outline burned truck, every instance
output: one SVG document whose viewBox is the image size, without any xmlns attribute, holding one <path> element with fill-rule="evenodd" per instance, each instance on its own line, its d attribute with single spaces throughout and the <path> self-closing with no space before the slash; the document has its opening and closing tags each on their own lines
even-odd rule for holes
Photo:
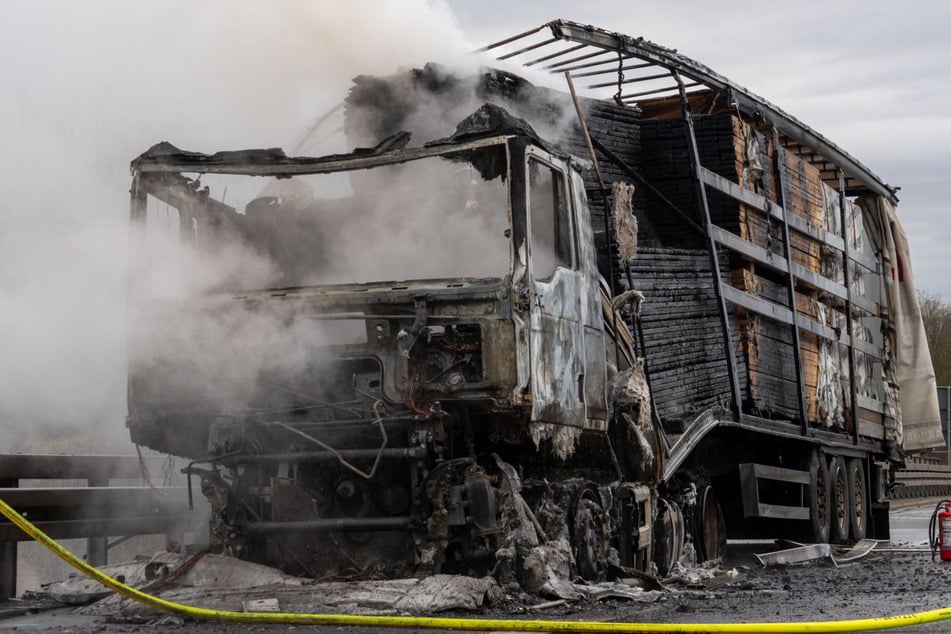
<svg viewBox="0 0 951 634">
<path fill-rule="evenodd" d="M 505 67 L 460 73 L 435 65 L 383 77 L 357 77 L 342 110 L 350 153 L 291 157 L 276 149 L 196 153 L 161 142 L 133 161 L 128 422 L 133 442 L 189 459 L 188 478 L 211 501 L 210 544 L 224 552 L 310 576 L 387 576 L 456 571 L 518 581 L 533 591 L 554 591 L 560 580 L 653 571 L 664 574 L 681 561 L 722 557 L 727 537 L 791 537 L 829 543 L 887 536 L 888 490 L 905 453 L 941 443 L 933 375 L 917 306 L 905 236 L 895 213 L 896 191 L 843 150 L 767 101 L 669 48 L 567 21 L 557 21 L 488 47 Z M 545 86 L 538 69 L 564 82 L 564 90 Z M 535 81 L 509 70 L 520 61 Z"/>
</svg>

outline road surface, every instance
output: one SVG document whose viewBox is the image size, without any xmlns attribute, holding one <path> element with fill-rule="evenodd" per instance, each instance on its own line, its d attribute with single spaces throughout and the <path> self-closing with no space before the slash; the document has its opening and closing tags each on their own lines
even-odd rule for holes
<svg viewBox="0 0 951 634">
<path fill-rule="evenodd" d="M 647 604 L 615 599 L 565 604 L 543 609 L 532 609 L 533 600 L 512 596 L 493 606 L 476 612 L 453 612 L 442 616 L 677 623 L 809 621 L 874 617 L 936 609 L 951 605 L 951 563 L 933 559 L 927 548 L 928 523 L 934 503 L 892 510 L 892 539 L 859 561 L 838 567 L 823 561 L 781 568 L 762 568 L 751 555 L 776 548 L 770 544 L 731 544 L 731 554 L 723 569 L 736 569 L 736 576 L 721 576 L 706 587 L 676 584 L 658 601 Z M 194 622 L 167 617 L 164 621 L 118 621 L 108 618 L 76 615 L 60 610 L 0 620 L 0 630 L 23 632 L 154 632 L 158 631 L 219 632 L 289 632 L 291 625 L 243 625 Z M 900 630 L 904 632 L 951 632 L 951 621 Z M 340 632 L 341 628 L 295 626 L 293 632 Z M 373 631 L 362 627 L 344 631 L 361 634 Z"/>
</svg>

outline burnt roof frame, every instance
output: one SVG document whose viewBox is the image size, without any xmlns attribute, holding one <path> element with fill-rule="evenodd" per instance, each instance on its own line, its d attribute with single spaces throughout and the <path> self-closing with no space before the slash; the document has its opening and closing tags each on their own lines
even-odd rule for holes
<svg viewBox="0 0 951 634">
<path fill-rule="evenodd" d="M 159 154 L 150 150 L 133 160 L 131 166 L 133 174 L 170 173 L 227 174 L 231 175 L 288 178 L 296 175 L 319 174 L 360 170 L 468 151 L 496 145 L 503 146 L 516 135 L 510 134 L 497 134 L 469 140 L 449 141 L 379 153 L 369 153 L 353 155 L 329 155 L 321 157 L 290 157 L 277 150 L 248 150 L 211 154 L 183 151 L 173 147 Z"/>
<path fill-rule="evenodd" d="M 554 39 L 615 52 L 625 60 L 639 59 L 683 76 L 724 94 L 739 111 L 751 119 L 772 126 L 782 135 L 808 148 L 845 172 L 847 178 L 860 181 L 867 190 L 883 197 L 893 204 L 898 204 L 897 188 L 891 186 L 850 154 L 810 127 L 769 101 L 724 77 L 703 64 L 677 52 L 640 37 L 636 38 L 568 20 L 558 19 L 537 28 L 483 47 L 478 51 L 483 52 L 530 37 L 549 27 Z M 542 52 L 547 45 L 534 48 Z M 506 55 L 507 60 L 518 56 Z"/>
</svg>

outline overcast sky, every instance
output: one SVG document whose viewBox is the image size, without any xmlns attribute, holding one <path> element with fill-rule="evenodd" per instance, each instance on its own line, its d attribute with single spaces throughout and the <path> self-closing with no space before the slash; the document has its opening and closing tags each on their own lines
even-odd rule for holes
<svg viewBox="0 0 951 634">
<path fill-rule="evenodd" d="M 152 2 L 0 0 L 0 283 L 0 450 L 44 426 L 87 429 L 94 424 L 108 437 L 124 438 L 124 319 L 128 161 L 157 141 L 166 140 L 185 148 L 204 151 L 251 146 L 292 148 L 308 124 L 343 98 L 352 75 L 385 72 L 435 59 L 467 64 L 466 50 L 560 17 L 643 37 L 679 50 L 776 103 L 852 153 L 890 184 L 902 187 L 899 212 L 911 240 L 914 267 L 919 287 L 951 298 L 951 276 L 946 265 L 951 223 L 945 220 L 944 185 L 947 178 L 951 140 L 951 2 L 841 2 L 566 2 L 354 0 L 345 3 L 292 0 L 265 2 L 158 0 Z"/>
<path fill-rule="evenodd" d="M 851 153 L 889 184 L 901 187 L 899 213 L 911 242 L 914 271 L 919 288 L 951 298 L 951 222 L 948 218 L 948 185 L 951 175 L 951 3 L 941 1 L 899 2 L 878 0 L 810 2 L 662 1 L 575 2 L 564 0 L 533 3 L 449 0 L 449 4 L 465 36 L 484 42 L 494 41 L 556 18 L 564 18 L 647 39 L 682 52 L 783 108 Z"/>
</svg>

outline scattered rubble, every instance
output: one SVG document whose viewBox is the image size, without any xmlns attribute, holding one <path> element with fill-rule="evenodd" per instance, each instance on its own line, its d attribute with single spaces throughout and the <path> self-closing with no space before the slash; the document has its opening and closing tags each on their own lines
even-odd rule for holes
<svg viewBox="0 0 951 634">
<path fill-rule="evenodd" d="M 495 578 L 440 574 L 422 578 L 351 581 L 320 581 L 289 576 L 277 569 L 221 555 L 206 555 L 198 558 L 165 551 L 128 563 L 103 567 L 103 571 L 133 586 L 150 590 L 167 600 L 202 607 L 236 611 L 305 612 L 372 614 L 430 614 L 454 610 L 472 610 L 502 606 L 520 605 L 525 609 L 539 610 L 571 604 L 615 600 L 649 604 L 696 589 L 712 589 L 732 584 L 740 576 L 735 568 L 724 571 L 714 561 L 700 565 L 678 564 L 671 577 L 651 587 L 643 578 L 633 577 L 595 583 L 570 580 L 569 548 L 557 539 L 534 545 L 525 557 L 526 578 L 522 584 L 513 582 L 501 587 Z M 63 604 L 83 605 L 76 614 L 117 618 L 153 618 L 157 611 L 113 592 L 84 577 L 75 575 L 45 587 L 48 597 Z M 539 596 L 553 599 L 539 602 Z"/>
</svg>

